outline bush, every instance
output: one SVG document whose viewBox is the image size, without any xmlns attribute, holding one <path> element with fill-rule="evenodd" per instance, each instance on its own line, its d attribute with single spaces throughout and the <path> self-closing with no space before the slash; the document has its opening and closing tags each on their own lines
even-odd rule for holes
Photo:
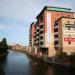
<svg viewBox="0 0 75 75">
<path fill-rule="evenodd" d="M 8 47 L 7 43 L 6 38 L 2 38 L 4 39 L 0 42 L 0 53 L 5 52 L 7 52 L 8 48 Z"/>
<path fill-rule="evenodd" d="M 57 55 L 55 56 L 58 58 L 56 58 L 58 62 L 62 62 L 60 63 L 64 62 L 69 61 L 67 53 L 63 52 L 61 52 Z"/>
</svg>

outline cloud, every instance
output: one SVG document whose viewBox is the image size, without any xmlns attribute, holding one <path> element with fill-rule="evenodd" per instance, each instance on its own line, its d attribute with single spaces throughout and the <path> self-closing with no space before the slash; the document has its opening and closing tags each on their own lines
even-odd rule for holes
<svg viewBox="0 0 75 75">
<path fill-rule="evenodd" d="M 24 30 L 26 29 L 20 26 L 14 25 L 1 25 L 0 23 L 0 30 L 7 30 L 12 31 L 10 30 L 16 31 L 14 30 L 18 31 L 25 32 Z"/>
<path fill-rule="evenodd" d="M 11 29 L 13 29 L 11 27 L 3 25 L 0 24 L 0 30 Z"/>
</svg>

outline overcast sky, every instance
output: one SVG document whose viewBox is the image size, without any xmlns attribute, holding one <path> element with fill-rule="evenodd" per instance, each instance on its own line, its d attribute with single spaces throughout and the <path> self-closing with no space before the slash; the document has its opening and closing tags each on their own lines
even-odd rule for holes
<svg viewBox="0 0 75 75">
<path fill-rule="evenodd" d="M 31 22 L 36 21 L 36 17 L 40 12 L 43 8 L 45 6 L 54 6 L 63 7 L 67 7 L 72 9 L 72 11 L 75 11 L 75 0 L 0 0 L 0 40 L 4 37 L 6 37 L 7 38 L 8 44 L 13 44 L 20 43 L 18 44 L 28 45 L 29 43 L 29 27 L 31 23 Z"/>
</svg>

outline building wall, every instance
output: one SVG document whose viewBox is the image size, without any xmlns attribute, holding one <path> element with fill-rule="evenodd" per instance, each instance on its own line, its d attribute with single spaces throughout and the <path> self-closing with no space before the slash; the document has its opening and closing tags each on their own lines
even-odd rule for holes
<svg viewBox="0 0 75 75">
<path fill-rule="evenodd" d="M 49 53 L 48 51 L 49 55 L 54 55 L 55 54 L 54 41 L 54 27 L 55 21 L 61 17 L 61 16 L 70 17 L 74 17 L 74 13 L 69 13 L 71 12 L 67 13 L 69 12 L 61 12 L 57 11 L 59 12 L 55 11 L 47 11 L 46 9 L 45 14 L 45 31 L 44 29 L 45 33 L 44 31 L 45 35 L 45 38 L 44 36 L 45 40 L 45 47 L 48 47 L 49 49 Z M 48 38 L 48 35 L 47 37 L 48 32 L 47 25 L 47 13 L 50 13 L 51 15 L 51 21 L 50 19 L 51 23 L 51 28 L 50 39 L 51 37 L 50 42 L 50 44 L 48 40 L 47 42 Z"/>
<path fill-rule="evenodd" d="M 34 42 L 35 36 L 34 38 L 35 34 L 35 23 L 32 23 L 30 27 L 29 34 L 29 40 L 30 46 L 34 46 Z"/>
<path fill-rule="evenodd" d="M 37 18 L 36 27 L 32 27 L 32 33 L 33 31 L 32 35 L 32 39 L 33 37 L 32 41 L 35 42 L 35 45 L 33 45 L 33 42 L 31 46 L 36 46 L 36 48 L 39 52 L 39 48 L 42 48 L 40 47 L 44 48 L 48 48 L 48 56 L 52 56 L 55 55 L 56 51 L 57 52 L 55 48 L 54 43 L 55 41 L 54 36 L 55 34 L 54 29 L 55 21 L 59 19 L 61 17 L 66 16 L 64 17 L 69 17 L 73 18 L 74 17 L 74 13 L 72 12 L 67 12 L 63 11 L 65 12 L 56 11 L 52 10 L 54 11 L 50 10 L 52 11 L 46 9 L 45 8 Z M 63 41 L 62 43 L 63 39 L 62 36 L 63 38 L 62 30 L 60 29 L 62 26 L 62 20 L 60 20 L 59 23 L 59 27 L 58 31 L 59 35 L 58 39 L 59 41 L 60 39 L 59 44 L 60 47 L 59 49 L 57 49 L 60 53 L 60 49 L 61 48 L 62 50 L 61 46 L 62 48 L 63 46 Z M 41 22 L 42 24 L 43 27 L 41 29 Z M 42 30 L 42 33 L 39 32 Z M 42 39 L 40 38 L 42 35 Z M 34 37 L 35 35 L 35 39 Z"/>
<path fill-rule="evenodd" d="M 63 17 L 62 22 L 62 26 L 63 34 L 62 32 L 63 36 L 63 51 L 69 54 L 72 52 L 75 52 L 75 28 L 69 28 L 71 29 L 69 31 L 68 28 L 64 26 L 66 25 L 64 24 L 69 24 L 69 25 L 73 24 L 74 27 L 75 27 L 75 19 L 70 19 L 66 18 L 64 19 Z M 69 40 L 66 39 L 69 38 Z M 64 39 L 65 37 L 65 41 Z M 68 22 L 69 20 L 69 23 Z"/>
<path fill-rule="evenodd" d="M 57 39 L 58 43 L 58 47 L 55 49 L 57 53 L 63 52 L 67 52 L 65 53 L 70 54 L 71 52 L 75 52 L 74 48 L 75 50 L 75 19 L 73 18 L 63 18 L 65 17 L 61 18 L 56 22 L 58 27 L 58 35 L 57 33 L 58 37 L 58 41 Z M 68 26 L 71 26 L 72 24 L 72 29 L 71 27 L 69 31 Z M 66 26 L 67 26 L 67 27 L 66 28 Z M 73 27 L 74 27 L 74 28 L 73 29 Z M 56 38 L 55 37 L 55 39 L 56 39 Z M 70 43 L 69 44 L 69 42 L 70 42 Z M 56 48 L 56 45 L 55 46 Z"/>
<path fill-rule="evenodd" d="M 62 40 L 63 42 L 63 36 L 62 31 L 63 33 L 62 28 L 62 19 L 58 20 L 56 23 L 55 21 L 54 30 L 54 46 L 56 53 L 59 54 L 62 50 L 63 45 Z M 55 43 L 55 42 L 59 42 L 57 43 Z M 56 30 L 58 31 L 55 31 Z M 57 36 L 59 37 L 56 37 Z"/>
</svg>

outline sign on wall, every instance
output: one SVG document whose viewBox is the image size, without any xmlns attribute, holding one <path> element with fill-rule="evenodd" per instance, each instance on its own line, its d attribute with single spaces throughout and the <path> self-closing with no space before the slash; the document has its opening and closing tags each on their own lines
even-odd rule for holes
<svg viewBox="0 0 75 75">
<path fill-rule="evenodd" d="M 75 24 L 64 24 L 64 28 L 67 28 L 65 29 L 64 30 L 64 34 L 75 34 Z"/>
<path fill-rule="evenodd" d="M 75 42 L 75 38 L 64 38 L 65 43 L 66 42 L 70 42 L 68 41 L 72 42 Z"/>
<path fill-rule="evenodd" d="M 71 36 L 74 36 L 75 34 L 75 24 L 65 24 L 64 27 L 65 28 L 67 29 L 64 29 L 64 34 L 67 34 L 68 35 L 67 39 L 65 36 L 64 41 L 66 42 L 70 42 L 68 41 L 73 42 L 75 42 L 75 38 Z"/>
<path fill-rule="evenodd" d="M 71 30 L 71 31 L 68 30 L 64 30 L 64 34 L 69 34 L 73 35 L 74 34 L 75 36 L 75 31 Z"/>
<path fill-rule="evenodd" d="M 51 32 L 51 13 L 47 13 L 47 43 L 52 43 Z"/>
</svg>

